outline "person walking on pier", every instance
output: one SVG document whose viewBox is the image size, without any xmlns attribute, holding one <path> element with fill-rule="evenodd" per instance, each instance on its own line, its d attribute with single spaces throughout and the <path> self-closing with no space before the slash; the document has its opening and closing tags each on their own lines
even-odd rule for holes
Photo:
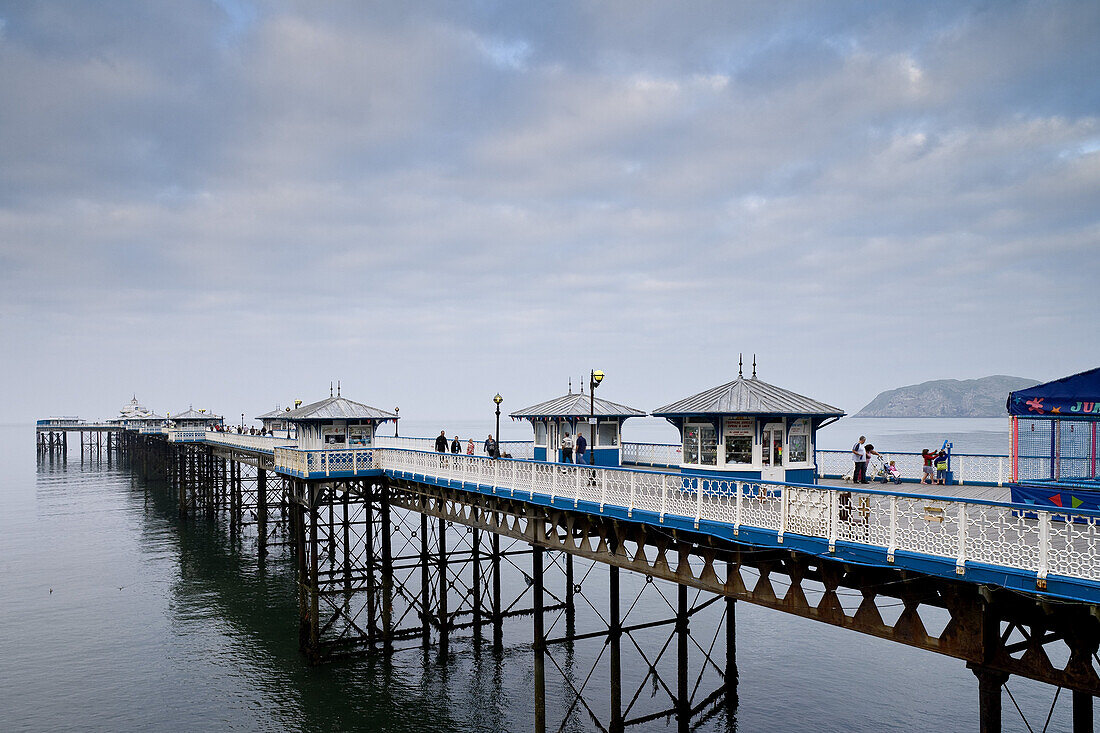
<svg viewBox="0 0 1100 733">
<path fill-rule="evenodd" d="M 497 457 L 496 444 L 492 434 L 488 434 L 484 444 L 484 448 L 486 456 L 492 458 Z"/>
<path fill-rule="evenodd" d="M 587 446 L 587 442 L 583 434 L 578 433 L 576 437 L 575 446 L 575 459 L 577 464 L 583 464 L 588 462 L 585 459 L 585 453 Z"/>
<path fill-rule="evenodd" d="M 475 448 L 472 437 L 468 439 L 466 454 L 473 456 Z"/>
<path fill-rule="evenodd" d="M 853 484 L 864 484 L 868 483 L 866 477 L 867 455 L 864 445 L 866 438 L 865 436 L 860 436 L 858 442 L 854 444 L 852 450 L 854 465 L 852 480 Z"/>
<path fill-rule="evenodd" d="M 445 453 L 447 449 L 447 440 L 443 429 L 440 434 L 436 439 L 435 444 L 435 450 L 438 452 Z"/>
<path fill-rule="evenodd" d="M 561 440 L 562 462 L 565 463 L 573 463 L 573 442 L 569 432 L 566 431 Z"/>
<path fill-rule="evenodd" d="M 459 454 L 461 451 L 461 443 L 459 438 L 456 434 L 451 442 L 450 449 L 452 454 Z"/>
</svg>

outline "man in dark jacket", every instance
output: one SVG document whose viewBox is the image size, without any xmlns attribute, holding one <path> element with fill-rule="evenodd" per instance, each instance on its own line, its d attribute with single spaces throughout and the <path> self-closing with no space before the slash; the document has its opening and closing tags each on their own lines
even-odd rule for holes
<svg viewBox="0 0 1100 733">
<path fill-rule="evenodd" d="M 445 453 L 447 449 L 448 442 L 443 429 L 440 434 L 436 439 L 435 444 L 435 450 L 438 452 Z"/>
</svg>

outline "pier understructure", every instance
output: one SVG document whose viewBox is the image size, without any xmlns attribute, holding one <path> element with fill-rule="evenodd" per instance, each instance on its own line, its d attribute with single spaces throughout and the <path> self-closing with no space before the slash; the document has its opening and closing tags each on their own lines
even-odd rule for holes
<svg viewBox="0 0 1100 733">
<path fill-rule="evenodd" d="M 847 542 L 870 542 L 871 525 L 861 501 L 830 488 L 834 506 L 824 512 L 826 526 L 803 530 L 829 536 L 829 552 L 800 548 L 793 535 L 807 520 L 791 508 L 795 492 L 737 486 L 735 530 L 719 532 L 705 522 L 705 505 L 729 498 L 681 491 L 679 509 L 665 492 L 658 512 L 643 510 L 632 472 L 449 455 L 403 450 L 298 451 L 273 439 L 231 435 L 169 436 L 125 432 L 114 445 L 145 471 L 162 471 L 183 518 L 226 517 L 231 534 L 252 527 L 261 558 L 273 544 L 288 544 L 297 562 L 300 649 L 312 663 L 356 653 L 391 654 L 413 648 L 445 654 L 456 635 L 501 645 L 505 620 L 530 619 L 535 731 L 564 730 L 575 724 L 618 732 L 660 719 L 674 719 L 682 732 L 737 706 L 736 605 L 740 601 L 959 659 L 976 674 L 981 732 L 1000 731 L 1004 685 L 1011 675 L 1036 680 L 1072 693 L 1074 732 L 1093 731 L 1093 698 L 1100 693 L 1100 615 L 1091 597 L 1076 600 L 1044 593 L 1056 579 L 1031 575 L 1034 593 L 972 580 L 962 563 L 954 573 L 915 570 L 912 563 L 881 562 L 857 562 L 836 549 Z M 761 513 L 754 516 L 772 539 L 763 543 L 750 527 L 754 510 L 779 501 L 778 534 Z M 609 480 L 629 482 L 630 500 L 611 506 Z M 1087 552 L 1099 549 L 1094 519 L 1086 529 Z M 577 649 L 594 650 L 589 669 L 577 669 Z M 894 512 L 889 539 L 896 542 L 898 497 L 886 497 Z M 943 525 L 937 507 L 922 507 L 929 524 Z M 667 608 L 660 618 L 639 618 L 640 608 Z M 1049 532 L 1049 521 L 1039 517 L 1037 533 Z M 1073 585 L 1092 593 L 1088 582 Z"/>
</svg>

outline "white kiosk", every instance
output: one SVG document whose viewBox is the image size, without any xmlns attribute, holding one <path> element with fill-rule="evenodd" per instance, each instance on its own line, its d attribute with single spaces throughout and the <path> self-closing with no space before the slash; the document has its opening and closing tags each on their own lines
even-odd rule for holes
<svg viewBox="0 0 1100 733">
<path fill-rule="evenodd" d="M 312 450 L 358 448 L 369 448 L 373 446 L 375 431 L 378 425 L 386 421 L 399 419 L 396 414 L 347 399 L 338 395 L 283 413 L 283 418 L 297 430 L 298 450 Z"/>
<path fill-rule="evenodd" d="M 617 467 L 621 465 L 621 454 L 620 450 L 622 421 L 630 417 L 645 417 L 643 411 L 581 393 L 571 393 L 510 413 L 511 418 L 530 420 L 534 429 L 534 461 L 562 461 L 561 439 L 567 431 L 574 440 L 578 434 L 583 434 L 597 466 Z M 596 422 L 594 426 L 588 423 L 593 416 Z"/>
<path fill-rule="evenodd" d="M 737 379 L 654 410 L 651 415 L 665 418 L 680 430 L 683 446 L 681 473 L 688 474 L 811 484 L 816 482 L 815 446 L 817 429 L 842 417 L 843 410 L 757 379 L 754 362 L 753 377 L 745 379 L 740 371 Z"/>
<path fill-rule="evenodd" d="M 194 410 L 193 406 L 189 406 L 187 411 L 174 415 L 176 416 L 169 415 L 169 419 L 173 426 L 178 429 L 183 429 L 206 430 L 217 426 L 223 424 L 223 417 L 214 414 L 206 412 L 206 410 Z"/>
</svg>

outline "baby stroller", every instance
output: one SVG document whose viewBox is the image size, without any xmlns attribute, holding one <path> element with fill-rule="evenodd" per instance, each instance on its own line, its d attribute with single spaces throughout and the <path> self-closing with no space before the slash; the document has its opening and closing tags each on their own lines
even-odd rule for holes
<svg viewBox="0 0 1100 733">
<path fill-rule="evenodd" d="M 872 482 L 881 482 L 885 484 L 891 483 L 900 484 L 901 480 L 900 472 L 896 467 L 893 462 L 887 463 L 883 457 L 875 455 L 871 457 L 869 464 L 873 478 Z"/>
</svg>

